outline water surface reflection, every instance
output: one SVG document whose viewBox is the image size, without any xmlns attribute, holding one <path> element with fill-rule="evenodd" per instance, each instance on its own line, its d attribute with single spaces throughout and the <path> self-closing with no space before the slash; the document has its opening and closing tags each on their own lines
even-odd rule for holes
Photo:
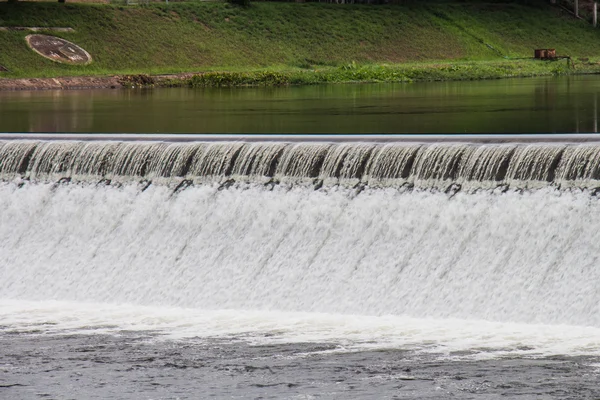
<svg viewBox="0 0 600 400">
<path fill-rule="evenodd" d="M 275 88 L 110 90 L 0 92 L 0 131 L 9 132 L 139 132 L 184 133 L 448 133 L 597 132 L 597 92 L 600 88 L 600 78 L 592 76 L 466 82 L 442 82 L 399 84 L 355 84 Z"/>
</svg>

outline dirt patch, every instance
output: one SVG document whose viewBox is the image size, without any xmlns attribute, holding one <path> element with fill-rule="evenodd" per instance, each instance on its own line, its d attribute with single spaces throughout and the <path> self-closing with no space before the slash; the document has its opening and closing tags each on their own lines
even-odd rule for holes
<svg viewBox="0 0 600 400">
<path fill-rule="evenodd" d="M 63 90 L 86 89 L 114 89 L 138 87 L 167 86 L 178 84 L 198 73 L 181 73 L 179 74 L 153 75 L 121 75 L 106 77 L 69 77 L 47 78 L 25 78 L 21 79 L 5 78 L 0 78 L 0 91 L 39 90 Z"/>
<path fill-rule="evenodd" d="M 144 74 L 139 74 L 135 75 L 126 75 L 119 77 L 119 81 L 122 85 L 126 87 L 130 86 L 133 87 L 144 87 L 153 86 L 157 83 L 156 79 L 152 76 Z"/>
<path fill-rule="evenodd" d="M 202 26 L 206 31 L 210 31 L 211 29 L 210 27 L 200 20 L 195 16 L 193 16 L 192 19 L 193 22 Z"/>
<path fill-rule="evenodd" d="M 121 88 L 122 86 L 119 81 L 119 77 L 61 77 L 59 78 L 48 78 L 4 79 L 0 79 L 0 91 L 19 90 L 48 90 L 71 89 L 109 88 Z"/>
<path fill-rule="evenodd" d="M 37 34 L 27 35 L 25 38 L 29 46 L 36 52 L 42 56 L 56 62 L 69 64 L 84 65 L 91 63 L 92 59 L 91 55 L 81 47 L 64 39 L 52 36 Z"/>
<path fill-rule="evenodd" d="M 0 27 L 0 31 L 24 31 L 39 32 L 43 31 L 62 32 L 71 33 L 76 31 L 72 28 L 68 27 L 25 27 L 18 26 L 14 27 Z"/>
</svg>

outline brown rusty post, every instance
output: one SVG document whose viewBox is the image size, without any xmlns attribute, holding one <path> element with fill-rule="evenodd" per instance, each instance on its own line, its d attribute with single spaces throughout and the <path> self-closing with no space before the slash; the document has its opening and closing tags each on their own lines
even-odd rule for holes
<svg viewBox="0 0 600 400">
<path fill-rule="evenodd" d="M 542 59 L 546 58 L 546 49 L 535 49 L 534 52 L 534 58 L 537 59 Z"/>
</svg>

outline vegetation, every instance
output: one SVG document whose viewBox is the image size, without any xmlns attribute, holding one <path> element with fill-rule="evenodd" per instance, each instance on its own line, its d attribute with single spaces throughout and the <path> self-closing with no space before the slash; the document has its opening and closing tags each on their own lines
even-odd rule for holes
<svg viewBox="0 0 600 400">
<path fill-rule="evenodd" d="M 25 43 L 26 31 L 0 31 L 0 62 L 9 72 L 0 72 L 0 77 L 54 77 L 59 76 L 164 74 L 184 72 L 206 72 L 190 81 L 197 86 L 259 84 L 263 85 L 353 81 L 391 81 L 473 79 L 577 73 L 594 73 L 600 70 L 595 62 L 600 54 L 600 31 L 545 2 L 533 3 L 419 2 L 386 6 L 254 2 L 249 6 L 241 8 L 238 4 L 197 2 L 125 6 L 98 4 L 19 3 L 0 3 L 0 26 L 73 27 L 75 32 L 54 32 L 50 33 L 77 43 L 92 54 L 94 62 L 87 66 L 63 65 L 44 59 L 29 49 Z M 569 70 L 564 61 L 552 63 L 517 59 L 532 57 L 534 48 L 556 48 L 559 54 L 590 59 L 584 62 L 576 61 L 576 70 Z"/>
<path fill-rule="evenodd" d="M 210 72 L 197 75 L 190 78 L 162 81 L 159 85 L 177 86 L 188 85 L 195 87 L 263 86 L 329 83 L 360 82 L 403 82 L 426 81 L 469 80 L 496 79 L 514 77 L 553 76 L 574 73 L 585 74 L 600 73 L 600 65 L 586 63 L 581 64 L 574 70 L 564 62 L 531 61 L 474 62 L 430 63 L 383 65 L 366 65 L 360 66 L 354 63 L 347 66 L 337 67 L 328 67 L 317 70 L 305 70 L 295 69 L 274 71 L 270 70 L 260 70 L 244 72 Z"/>
</svg>

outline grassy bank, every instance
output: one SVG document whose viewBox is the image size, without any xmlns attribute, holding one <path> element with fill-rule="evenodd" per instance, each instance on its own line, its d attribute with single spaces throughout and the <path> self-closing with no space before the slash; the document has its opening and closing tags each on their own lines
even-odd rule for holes
<svg viewBox="0 0 600 400">
<path fill-rule="evenodd" d="M 0 32 L 0 63 L 10 71 L 0 73 L 0 77 L 13 78 L 129 74 L 159 74 L 189 72 L 211 72 L 191 79 L 192 85 L 284 84 L 357 81 L 398 81 L 497 78 L 511 76 L 534 76 L 573 73 L 597 73 L 600 69 L 594 62 L 600 54 L 600 31 L 543 2 L 526 5 L 514 3 L 435 3 L 381 6 L 343 5 L 308 3 L 253 3 L 251 7 L 244 8 L 222 3 L 189 2 L 138 6 L 120 6 L 96 4 L 21 3 L 14 5 L 0 2 L 0 26 L 46 26 L 73 27 L 75 32 L 51 33 L 81 45 L 93 55 L 94 62 L 87 66 L 62 65 L 42 58 L 28 48 L 23 39 L 29 32 L 17 31 Z M 533 48 L 555 47 L 558 53 L 573 56 L 576 62 L 575 70 L 568 70 L 564 61 L 551 63 L 507 59 L 532 56 Z M 582 57 L 591 59 L 585 62 L 577 62 Z"/>
<path fill-rule="evenodd" d="M 219 87 L 238 86 L 268 86 L 331 83 L 360 82 L 403 82 L 426 81 L 471 80 L 496 79 L 518 77 L 555 76 L 574 74 L 595 74 L 600 73 L 600 65 L 593 63 L 581 63 L 571 67 L 565 62 L 546 62 L 545 61 L 483 61 L 405 64 L 364 65 L 352 64 L 340 67 L 329 67 L 313 70 L 263 70 L 240 72 L 225 71 L 221 72 L 214 71 L 196 75 L 190 78 L 166 80 L 157 83 L 164 86 Z"/>
</svg>

